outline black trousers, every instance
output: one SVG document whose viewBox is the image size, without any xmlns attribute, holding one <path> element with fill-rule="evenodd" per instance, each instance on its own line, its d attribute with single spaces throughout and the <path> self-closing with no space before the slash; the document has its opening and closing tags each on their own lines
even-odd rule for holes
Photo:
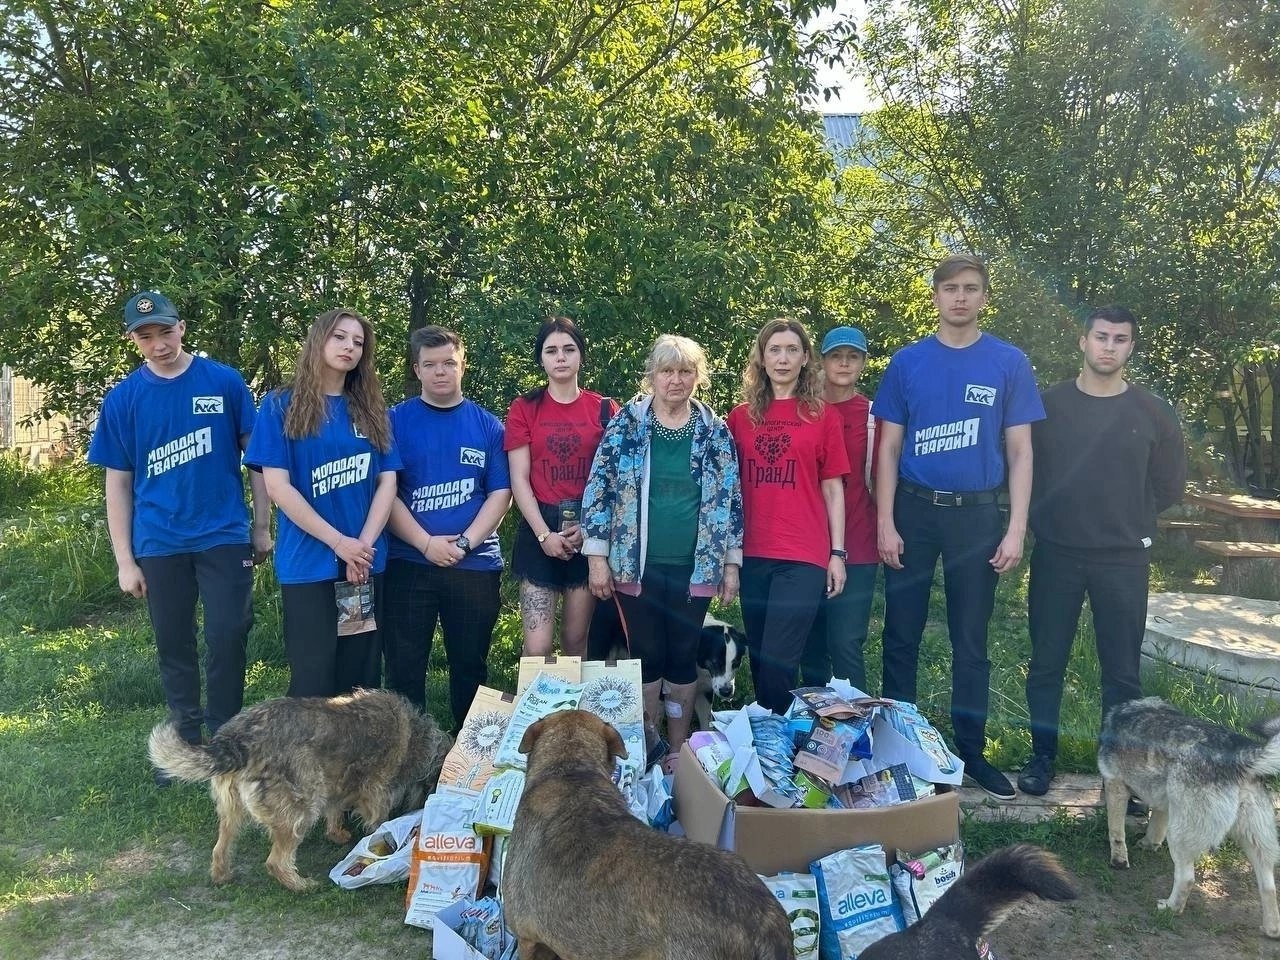
<svg viewBox="0 0 1280 960">
<path fill-rule="evenodd" d="M 137 559 L 147 583 L 147 604 L 155 638 L 160 676 L 171 718 L 178 724 L 180 735 L 189 742 L 199 743 L 203 723 L 211 734 L 242 709 L 247 636 L 253 620 L 252 611 L 253 566 L 249 543 L 215 547 L 201 552 Z M 200 668 L 196 630 L 196 600 L 203 606 L 205 647 L 206 709 L 201 708 Z"/>
<path fill-rule="evenodd" d="M 436 626 L 440 622 L 448 663 L 451 708 L 457 730 L 461 728 L 478 687 L 487 682 L 487 657 L 499 611 L 501 571 L 460 570 L 396 559 L 389 561 L 386 576 L 386 602 L 385 653 L 387 686 L 421 707 L 426 709 L 426 674 Z"/>
<path fill-rule="evenodd" d="M 784 713 L 793 699 L 791 691 L 796 685 L 796 675 L 818 607 L 825 597 L 826 570 L 815 565 L 799 562 L 748 557 L 743 560 L 740 593 L 744 627 L 747 636 L 750 668 L 757 702 L 778 714 Z"/>
<path fill-rule="evenodd" d="M 901 571 L 885 566 L 885 615 L 882 686 L 883 696 L 916 703 L 919 649 L 928 614 L 929 602 L 937 560 L 942 558 L 949 639 L 952 647 L 951 715 L 956 751 L 963 758 L 982 757 L 985 747 L 985 730 L 989 698 L 990 664 L 987 653 L 989 623 L 999 576 L 989 562 L 1004 534 L 1005 521 L 996 503 L 956 507 L 935 505 L 899 489 L 894 502 L 895 525 L 904 543 Z"/>
<path fill-rule="evenodd" d="M 800 666 L 801 680 L 805 686 L 824 686 L 834 677 L 847 680 L 860 690 L 867 692 L 864 652 L 873 600 L 878 563 L 864 564 L 846 564 L 846 583 L 841 593 L 834 598 L 825 598 L 819 605 L 808 638 Z"/>
<path fill-rule="evenodd" d="M 688 590 L 694 567 L 657 564 L 646 563 L 639 596 L 617 594 L 625 615 L 630 644 L 630 655 L 642 661 L 642 682 L 647 684 L 663 680 L 673 684 L 691 684 L 697 680 L 696 662 L 703 623 L 711 597 L 692 597 Z"/>
<path fill-rule="evenodd" d="M 1139 676 L 1141 648 L 1146 626 L 1149 576 L 1149 564 L 1116 564 L 1067 552 L 1048 543 L 1039 541 L 1033 549 L 1030 566 L 1029 623 L 1032 652 L 1026 687 L 1034 753 L 1055 757 L 1058 745 L 1060 711 L 1066 672 L 1086 595 L 1089 599 L 1102 681 L 1102 716 L 1114 705 L 1142 696 Z"/>
<path fill-rule="evenodd" d="M 378 688 L 381 680 L 381 653 L 380 638 L 383 632 L 385 574 L 376 574 L 371 579 L 374 590 L 374 616 L 379 629 L 359 634 L 339 636 L 337 632 L 338 611 L 335 590 L 335 581 L 281 585 L 285 649 L 291 673 L 287 694 L 294 697 L 333 696 L 348 693 L 357 688 Z"/>
</svg>

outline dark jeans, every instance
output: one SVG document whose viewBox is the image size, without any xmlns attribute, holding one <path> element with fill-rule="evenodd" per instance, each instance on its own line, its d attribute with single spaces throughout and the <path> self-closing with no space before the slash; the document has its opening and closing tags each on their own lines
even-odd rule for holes
<svg viewBox="0 0 1280 960">
<path fill-rule="evenodd" d="M 951 715 L 956 751 L 963 759 L 983 756 L 989 696 L 990 662 L 987 655 L 988 627 L 999 577 L 989 562 L 1004 535 L 1004 519 L 996 503 L 956 507 L 935 505 L 899 489 L 895 498 L 894 515 L 896 528 L 904 543 L 901 571 L 885 566 L 885 624 L 883 638 L 883 696 L 916 703 L 919 648 L 926 623 L 935 568 L 940 555 L 942 559 L 949 639 L 952 647 Z"/>
<path fill-rule="evenodd" d="M 379 629 L 340 637 L 337 632 L 338 611 L 335 588 L 336 581 L 281 585 L 285 649 L 291 672 L 287 695 L 295 697 L 332 696 L 348 693 L 357 688 L 378 688 L 381 680 L 381 653 L 380 638 L 384 632 L 384 574 L 371 577 L 374 591 L 374 616 Z"/>
<path fill-rule="evenodd" d="M 1089 598 L 1102 682 L 1102 714 L 1115 705 L 1142 696 L 1139 677 L 1141 648 L 1146 626 L 1149 575 L 1148 564 L 1132 565 L 1115 564 L 1067 552 L 1044 542 L 1035 544 L 1030 563 L 1029 622 L 1032 651 L 1026 687 L 1034 753 L 1057 757 L 1060 711 L 1065 675 L 1086 594 Z"/>
<path fill-rule="evenodd" d="M 696 664 L 701 631 L 711 597 L 691 597 L 688 589 L 694 567 L 646 563 L 639 596 L 618 595 L 625 616 L 630 642 L 630 655 L 642 661 L 642 681 L 647 684 L 666 679 L 671 684 L 687 684 L 697 681 Z"/>
<path fill-rule="evenodd" d="M 846 564 L 846 583 L 841 593 L 820 603 L 808 637 L 800 668 L 802 683 L 807 686 L 824 686 L 834 677 L 848 680 L 857 688 L 867 693 L 864 653 L 878 564 Z"/>
<path fill-rule="evenodd" d="M 242 709 L 247 636 L 252 623 L 253 558 L 249 543 L 214 547 L 201 552 L 137 559 L 147 583 L 147 604 L 155 638 L 160 676 L 170 714 L 185 741 L 199 743 L 203 723 L 211 734 Z M 197 598 L 203 606 L 207 708 L 201 709 L 200 672 L 195 617 Z"/>
<path fill-rule="evenodd" d="M 744 628 L 747 635 L 750 667 L 756 698 L 761 705 L 779 714 L 784 713 L 792 702 L 797 669 L 803 654 L 813 620 L 825 594 L 826 570 L 808 563 L 747 557 L 742 565 L 740 591 Z"/>
<path fill-rule="evenodd" d="M 426 706 L 426 674 L 437 621 L 441 625 L 448 664 L 451 707 L 456 730 L 460 729 L 479 686 L 487 682 L 487 657 L 498 615 L 501 571 L 460 570 L 394 559 L 387 564 L 386 621 L 384 634 L 387 686 L 425 710 Z"/>
</svg>

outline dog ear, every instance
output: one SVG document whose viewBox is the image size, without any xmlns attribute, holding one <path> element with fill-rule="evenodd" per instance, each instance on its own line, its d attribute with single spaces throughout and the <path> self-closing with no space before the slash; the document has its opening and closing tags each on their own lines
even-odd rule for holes
<svg viewBox="0 0 1280 960">
<path fill-rule="evenodd" d="M 529 755 L 533 747 L 537 740 L 541 735 L 547 719 L 543 718 L 530 725 L 523 735 L 517 751 L 522 754 Z"/>
<path fill-rule="evenodd" d="M 628 753 L 621 737 L 617 730 L 612 725 L 606 724 L 606 742 L 608 749 L 608 754 L 610 762 L 615 758 L 628 759 Z"/>
</svg>

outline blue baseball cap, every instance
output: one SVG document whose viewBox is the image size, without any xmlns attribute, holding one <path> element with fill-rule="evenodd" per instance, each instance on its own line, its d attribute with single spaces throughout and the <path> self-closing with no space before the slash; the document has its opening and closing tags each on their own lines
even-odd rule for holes
<svg viewBox="0 0 1280 960">
<path fill-rule="evenodd" d="M 823 340 L 820 351 L 823 356 L 835 349 L 841 347 L 850 347 L 858 350 L 865 354 L 868 353 L 867 341 L 863 332 L 858 328 L 846 326 L 841 326 L 833 329 L 827 333 Z"/>
<path fill-rule="evenodd" d="M 172 327 L 180 321 L 175 307 L 169 299 L 159 293 L 151 291 L 143 291 L 134 295 L 126 304 L 124 310 L 125 332 L 129 333 L 144 325 L 156 324 L 168 327 Z"/>
</svg>

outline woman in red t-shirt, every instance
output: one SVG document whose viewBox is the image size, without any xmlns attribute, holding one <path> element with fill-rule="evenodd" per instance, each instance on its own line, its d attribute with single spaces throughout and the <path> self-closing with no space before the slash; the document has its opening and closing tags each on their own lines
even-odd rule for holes
<svg viewBox="0 0 1280 960">
<path fill-rule="evenodd" d="M 777 713 L 786 712 L 811 625 L 823 598 L 839 595 L 846 580 L 843 476 L 851 472 L 838 415 L 822 403 L 820 370 L 805 326 L 792 318 L 768 321 L 759 334 L 743 376 L 743 402 L 726 418 L 737 448 L 743 495 L 745 529 L 740 594 L 756 701 Z"/>
<path fill-rule="evenodd" d="M 546 655 L 552 652 L 558 596 L 563 596 L 561 639 L 565 655 L 583 655 L 595 600 L 588 587 L 587 560 L 581 555 L 582 537 L 579 522 L 582 493 L 604 427 L 618 405 L 578 386 L 578 378 L 586 344 L 576 325 L 566 317 L 550 317 L 541 325 L 535 338 L 534 357 L 547 373 L 547 383 L 515 399 L 508 413 L 504 443 L 508 456 L 513 497 L 520 513 L 513 551 L 512 573 L 520 583 L 520 606 L 524 638 L 523 655 Z"/>
</svg>

